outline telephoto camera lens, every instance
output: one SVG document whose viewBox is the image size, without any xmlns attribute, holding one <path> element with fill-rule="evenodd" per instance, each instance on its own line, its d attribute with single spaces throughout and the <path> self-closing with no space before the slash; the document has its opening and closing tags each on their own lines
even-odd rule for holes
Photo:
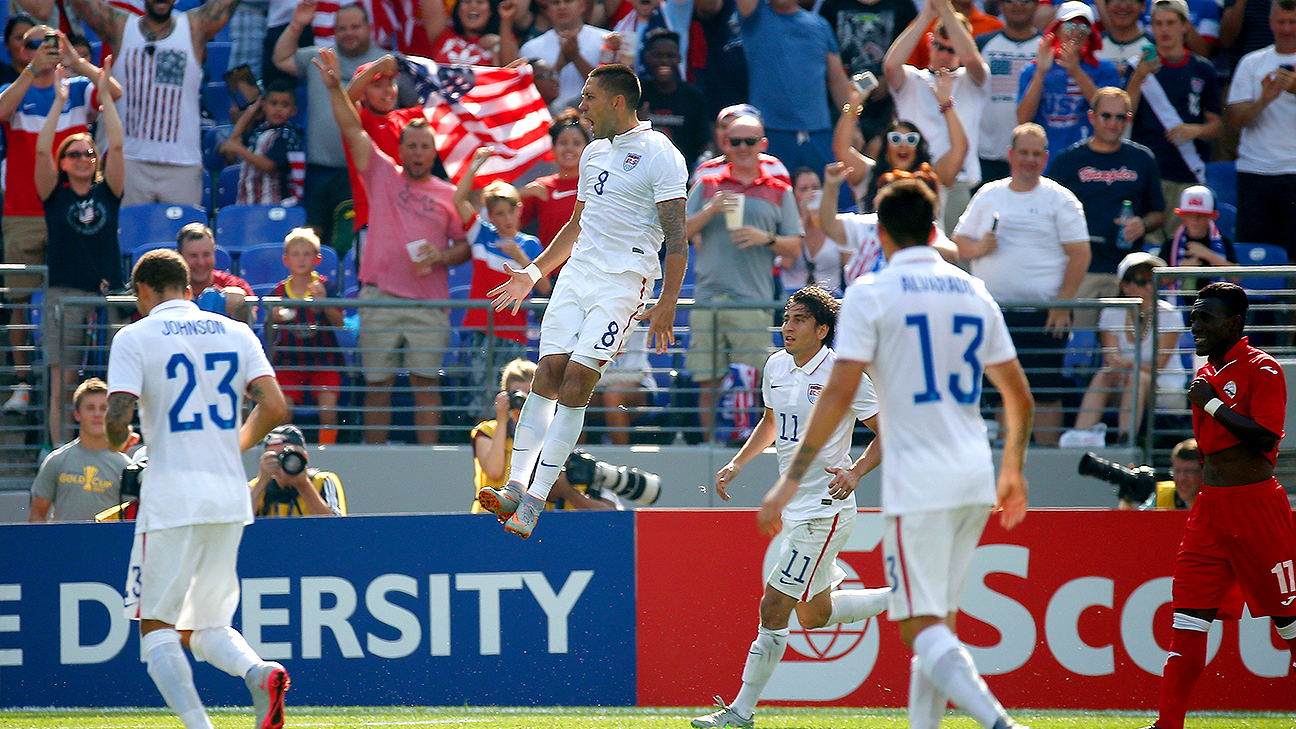
<svg viewBox="0 0 1296 729">
<path fill-rule="evenodd" d="M 295 476 L 302 473 L 305 469 L 307 465 L 307 458 L 305 453 L 297 447 L 291 445 L 286 447 L 278 455 L 280 467 L 285 473 L 291 476 Z"/>
</svg>

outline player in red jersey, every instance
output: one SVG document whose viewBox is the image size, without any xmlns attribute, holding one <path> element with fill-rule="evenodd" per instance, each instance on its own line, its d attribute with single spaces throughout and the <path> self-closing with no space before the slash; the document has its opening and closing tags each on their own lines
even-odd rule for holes
<svg viewBox="0 0 1296 729">
<path fill-rule="evenodd" d="M 1231 587 L 1239 585 L 1253 615 L 1271 617 L 1296 660 L 1296 545 L 1291 510 L 1286 494 L 1272 474 L 1283 429 L 1287 390 L 1282 369 L 1273 357 L 1250 345 L 1243 332 L 1248 303 L 1245 291 L 1234 283 L 1218 282 L 1201 289 L 1191 312 L 1191 329 L 1197 354 L 1209 357 L 1187 391 L 1193 410 L 1193 429 L 1203 457 L 1203 487 L 1191 511 L 1175 566 L 1173 582 L 1174 630 L 1161 684 L 1158 719 L 1150 729 L 1183 729 L 1189 694 L 1205 666 L 1207 632 Z"/>
</svg>

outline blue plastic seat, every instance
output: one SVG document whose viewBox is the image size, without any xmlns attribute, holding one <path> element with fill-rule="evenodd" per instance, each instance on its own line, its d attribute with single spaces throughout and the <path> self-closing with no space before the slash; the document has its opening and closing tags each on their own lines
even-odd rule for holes
<svg viewBox="0 0 1296 729">
<path fill-rule="evenodd" d="M 181 228 L 190 223 L 208 223 L 208 215 L 206 210 L 200 207 L 159 203 L 155 204 L 127 206 L 120 208 L 118 218 L 118 234 L 121 250 L 131 250 L 140 245 L 165 240 L 174 241 Z"/>
<path fill-rule="evenodd" d="M 1237 213 L 1237 209 L 1234 204 L 1224 203 L 1217 203 L 1217 210 L 1219 214 L 1217 219 L 1216 224 L 1222 235 L 1231 239 L 1235 238 L 1235 232 Z"/>
<path fill-rule="evenodd" d="M 1234 243 L 1239 265 L 1274 266 L 1288 264 L 1288 258 L 1286 250 L 1278 246 L 1266 244 L 1250 243 Z M 1244 277 L 1240 284 L 1248 290 L 1277 290 L 1289 287 L 1288 279 L 1281 277 Z"/>
<path fill-rule="evenodd" d="M 346 253 L 341 262 L 339 272 L 341 288 L 351 298 L 358 294 L 359 287 L 358 276 L 358 271 L 355 248 L 353 247 Z"/>
<path fill-rule="evenodd" d="M 216 236 L 218 242 L 233 251 L 240 251 L 266 243 L 281 243 L 292 229 L 306 224 L 306 213 L 302 207 L 283 207 L 259 205 L 232 205 L 218 209 L 216 216 Z"/>
<path fill-rule="evenodd" d="M 237 200 L 239 179 L 242 166 L 236 164 L 224 167 L 220 171 L 214 191 L 213 210 L 217 211 L 235 205 Z"/>
<path fill-rule="evenodd" d="M 1214 192 L 1217 206 L 1221 203 L 1225 203 L 1236 206 L 1238 199 L 1238 189 L 1236 167 L 1235 162 L 1229 161 L 1227 162 L 1211 162 L 1206 164 L 1206 184 Z"/>
<path fill-rule="evenodd" d="M 230 124 L 230 109 L 232 102 L 232 98 L 226 83 L 222 80 L 218 82 L 211 82 L 204 85 L 201 90 L 202 104 L 217 125 Z"/>
<path fill-rule="evenodd" d="M 232 125 L 224 124 L 207 128 L 203 133 L 202 146 L 204 168 L 212 173 L 217 173 L 228 165 L 225 159 L 217 150 L 221 143 L 228 139 L 232 131 Z"/>
<path fill-rule="evenodd" d="M 207 57 L 203 66 L 206 78 L 209 83 L 223 82 L 224 74 L 228 69 L 233 44 L 229 41 L 212 40 L 207 43 Z"/>
</svg>

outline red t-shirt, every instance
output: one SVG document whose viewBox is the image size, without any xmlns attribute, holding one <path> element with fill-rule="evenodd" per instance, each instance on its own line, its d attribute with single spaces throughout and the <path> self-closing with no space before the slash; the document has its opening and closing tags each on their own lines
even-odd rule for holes
<svg viewBox="0 0 1296 729">
<path fill-rule="evenodd" d="M 1249 345 L 1248 337 L 1243 336 L 1229 351 L 1225 357 L 1226 363 L 1218 369 L 1209 361 L 1200 368 L 1197 375 L 1213 385 L 1219 399 L 1231 409 L 1281 437 L 1284 433 L 1283 429 L 1286 410 L 1286 391 L 1285 378 L 1281 367 L 1274 358 L 1265 352 Z M 1192 410 L 1194 435 L 1202 454 L 1215 453 L 1238 444 L 1240 440 L 1214 418 L 1194 405 Z M 1272 450 L 1263 455 L 1272 463 L 1276 463 L 1278 448 L 1276 444 Z"/>
<path fill-rule="evenodd" d="M 378 148 L 391 158 L 399 160 L 399 147 L 400 133 L 410 120 L 424 114 L 423 107 L 412 107 L 395 110 L 382 117 L 371 112 L 361 104 L 359 112 L 363 128 Z M 353 161 L 349 146 L 344 142 L 353 200 L 353 209 L 355 213 L 353 228 L 357 231 L 367 225 L 369 208 L 368 199 Z"/>
<path fill-rule="evenodd" d="M 521 223 L 523 227 L 538 218 L 538 238 L 546 248 L 565 224 L 570 220 L 576 202 L 579 178 L 562 179 L 556 174 L 538 178 L 534 181 L 546 189 L 546 194 L 544 198 L 524 196 Z"/>
<path fill-rule="evenodd" d="M 494 51 L 479 45 L 480 36 L 475 38 L 457 33 L 453 28 L 447 28 L 432 43 L 431 59 L 438 63 L 492 66 L 497 65 Z"/>
</svg>

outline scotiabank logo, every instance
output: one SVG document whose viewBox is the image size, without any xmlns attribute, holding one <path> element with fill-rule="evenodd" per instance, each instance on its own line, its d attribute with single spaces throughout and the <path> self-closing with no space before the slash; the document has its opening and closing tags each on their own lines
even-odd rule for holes
<svg viewBox="0 0 1296 729">
<path fill-rule="evenodd" d="M 1123 562 L 1114 561 L 1099 569 L 1066 569 L 1067 555 L 1056 545 L 1032 540 L 1030 544 L 982 544 L 976 549 L 961 602 L 962 613 L 994 629 L 974 631 L 978 637 L 991 636 L 991 644 L 978 645 L 964 620 L 960 630 L 982 675 L 995 676 L 1022 670 L 1039 674 L 1100 677 L 1109 682 L 1136 675 L 1161 675 L 1167 648 L 1157 642 L 1154 627 L 1165 637 L 1168 612 L 1162 609 L 1171 599 L 1171 576 L 1146 577 L 1130 589 Z M 895 627 L 879 625 L 880 618 L 813 631 L 802 630 L 792 615 L 787 655 L 775 672 L 763 697 L 770 700 L 829 702 L 845 697 L 869 683 L 870 675 L 882 660 L 889 664 L 909 657 L 879 655 L 880 630 L 894 631 Z M 1257 678 L 1277 678 L 1288 674 L 1290 654 L 1273 635 L 1270 620 L 1253 618 L 1246 612 L 1231 636 L 1244 669 Z M 848 574 L 843 589 L 884 587 L 880 584 L 862 584 L 846 560 L 862 564 L 864 560 L 880 559 L 884 519 L 879 512 L 861 512 L 839 562 Z M 1217 620 L 1208 635 L 1208 660 L 1214 658 L 1222 646 L 1225 632 Z M 765 555 L 764 574 L 773 570 L 781 549 L 781 539 L 773 540 Z M 997 589 L 1007 576 L 1018 578 L 1022 589 Z M 1172 561 L 1166 561 L 1165 572 L 1172 570 Z"/>
</svg>

